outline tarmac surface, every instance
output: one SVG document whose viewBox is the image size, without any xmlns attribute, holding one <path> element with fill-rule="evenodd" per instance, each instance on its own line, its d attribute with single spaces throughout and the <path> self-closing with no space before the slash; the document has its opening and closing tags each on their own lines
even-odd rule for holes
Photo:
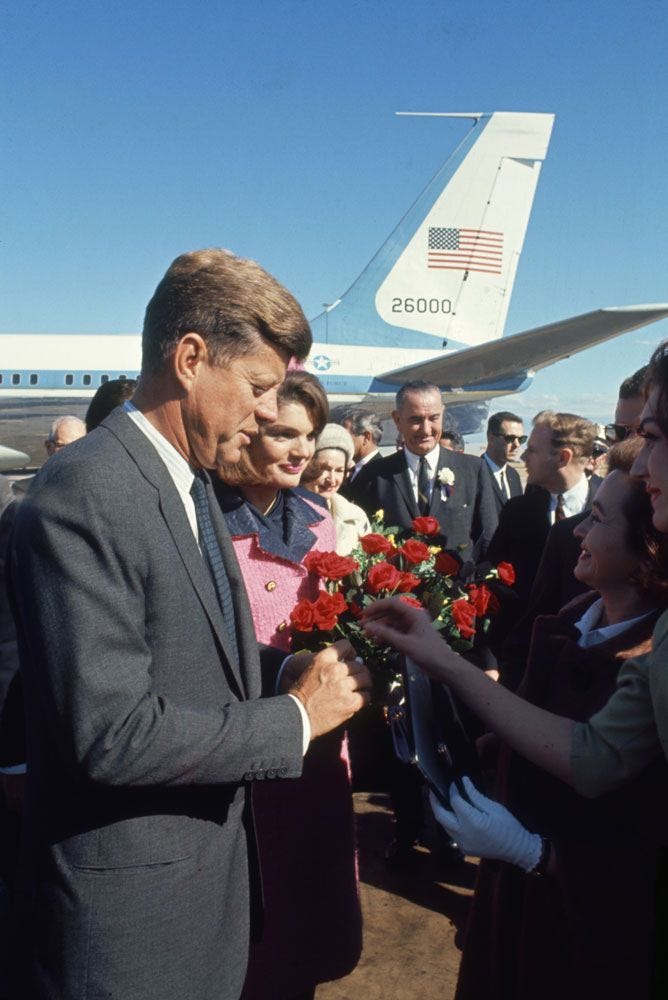
<svg viewBox="0 0 668 1000">
<path fill-rule="evenodd" d="M 476 871 L 475 864 L 469 861 L 446 871 L 437 871 L 428 850 L 417 848 L 409 866 L 399 872 L 387 870 L 383 860 L 384 851 L 392 836 L 392 822 L 387 796 L 377 793 L 359 792 L 354 795 L 359 851 L 360 891 L 364 920 L 364 946 L 361 960 L 354 972 L 343 979 L 319 986 L 315 992 L 318 1000 L 450 1000 L 454 995 L 460 957 L 460 940 L 466 919 Z"/>
</svg>

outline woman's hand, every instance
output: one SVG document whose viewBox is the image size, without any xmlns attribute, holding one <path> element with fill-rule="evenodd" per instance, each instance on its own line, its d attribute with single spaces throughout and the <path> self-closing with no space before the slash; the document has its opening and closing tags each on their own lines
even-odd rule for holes
<svg viewBox="0 0 668 1000">
<path fill-rule="evenodd" d="M 455 666 L 459 658 L 444 641 L 425 610 L 410 606 L 397 598 L 388 598 L 376 601 L 366 607 L 362 613 L 362 624 L 367 635 L 376 642 L 389 645 L 408 656 L 429 674 L 439 680 L 447 682 L 447 664 Z"/>
<path fill-rule="evenodd" d="M 435 818 L 457 844 L 466 854 L 509 862 L 528 872 L 535 868 L 541 856 L 542 840 L 539 835 L 530 833 L 505 807 L 481 794 L 467 776 L 462 780 L 469 802 L 461 796 L 453 782 L 449 790 L 451 810 L 446 810 L 431 792 L 430 801 Z"/>
</svg>

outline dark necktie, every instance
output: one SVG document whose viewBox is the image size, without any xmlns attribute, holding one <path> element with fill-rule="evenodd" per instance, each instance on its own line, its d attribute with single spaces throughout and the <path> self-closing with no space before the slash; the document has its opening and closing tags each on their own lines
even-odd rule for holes
<svg viewBox="0 0 668 1000">
<path fill-rule="evenodd" d="M 506 476 L 505 469 L 501 469 L 499 477 L 500 483 L 500 488 L 503 500 L 505 503 L 509 498 L 509 494 L 507 481 Z"/>
<path fill-rule="evenodd" d="M 557 504 L 555 510 L 555 523 L 565 519 L 566 513 L 564 507 L 564 499 L 562 494 L 557 495 Z"/>
<path fill-rule="evenodd" d="M 234 608 L 229 581 L 211 519 L 207 490 L 208 476 L 204 471 L 196 473 L 190 492 L 193 499 L 196 513 L 200 547 L 210 570 L 229 639 L 237 665 L 239 661 Z"/>
<path fill-rule="evenodd" d="M 428 464 L 425 456 L 419 458 L 418 471 L 418 508 L 421 515 L 426 515 L 429 510 L 429 484 L 430 480 Z"/>
</svg>

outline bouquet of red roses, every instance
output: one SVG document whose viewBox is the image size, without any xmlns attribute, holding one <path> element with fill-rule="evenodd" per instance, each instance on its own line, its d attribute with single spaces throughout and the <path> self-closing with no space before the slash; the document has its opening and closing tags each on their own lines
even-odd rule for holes
<svg viewBox="0 0 668 1000">
<path fill-rule="evenodd" d="M 488 629 L 490 617 L 500 607 L 496 591 L 499 585 L 512 586 L 515 576 L 512 564 L 506 563 L 480 571 L 470 563 L 464 565 L 457 555 L 433 543 L 440 530 L 439 522 L 431 516 L 416 517 L 409 532 L 383 525 L 383 512 L 379 510 L 372 520 L 372 531 L 361 538 L 350 556 L 340 556 L 332 552 L 310 552 L 304 560 L 305 567 L 322 581 L 323 588 L 315 601 L 300 600 L 291 613 L 292 649 L 318 650 L 338 638 L 347 638 L 366 663 L 380 685 L 390 685 L 400 677 L 398 659 L 391 649 L 378 647 L 367 638 L 359 622 L 361 610 L 376 599 L 397 595 L 402 601 L 428 609 L 436 628 L 442 630 L 451 646 L 458 651 L 470 650 L 476 635 Z"/>
</svg>

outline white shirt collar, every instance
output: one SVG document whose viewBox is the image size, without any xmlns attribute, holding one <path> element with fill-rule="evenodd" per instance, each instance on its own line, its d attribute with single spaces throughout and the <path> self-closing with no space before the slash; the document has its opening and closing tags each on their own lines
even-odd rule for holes
<svg viewBox="0 0 668 1000">
<path fill-rule="evenodd" d="M 580 513 L 585 509 L 589 492 L 589 481 L 584 473 L 579 481 L 572 487 L 561 494 L 565 516 L 571 516 Z M 550 511 L 553 512 L 556 510 L 559 494 L 552 493 L 550 499 Z"/>
<path fill-rule="evenodd" d="M 122 406 L 124 410 L 142 433 L 148 438 L 166 467 L 169 474 L 182 500 L 194 535 L 198 538 L 197 522 L 194 502 L 190 493 L 195 474 L 188 462 L 131 401 L 127 399 Z"/>
<path fill-rule="evenodd" d="M 504 465 L 500 466 L 492 460 L 487 452 L 483 453 L 483 457 L 487 463 L 493 473 L 496 475 L 504 471 L 506 467 L 506 462 Z"/>
<path fill-rule="evenodd" d="M 356 473 L 378 454 L 379 454 L 379 449 L 376 448 L 375 450 L 362 458 L 355 463 L 354 468 L 354 472 Z"/>
<path fill-rule="evenodd" d="M 626 631 L 652 613 L 651 611 L 639 616 L 608 626 L 596 627 L 596 623 L 600 620 L 603 610 L 603 601 L 599 598 L 589 607 L 575 624 L 575 628 L 581 633 L 578 642 L 578 647 L 585 648 L 602 643 Z"/>
<path fill-rule="evenodd" d="M 440 455 L 440 444 L 436 444 L 432 450 L 424 456 L 426 458 L 430 476 L 433 479 L 435 475 Z M 421 456 L 413 453 L 408 449 L 404 447 L 404 454 L 410 471 L 417 477 L 418 467 Z"/>
</svg>

